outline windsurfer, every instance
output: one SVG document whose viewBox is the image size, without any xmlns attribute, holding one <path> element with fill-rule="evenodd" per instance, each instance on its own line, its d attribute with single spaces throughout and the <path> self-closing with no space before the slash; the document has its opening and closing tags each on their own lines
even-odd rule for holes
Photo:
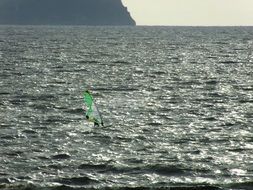
<svg viewBox="0 0 253 190">
<path fill-rule="evenodd" d="M 95 119 L 90 119 L 88 115 L 86 115 L 86 119 L 89 121 L 94 122 L 94 127 L 98 127 L 99 125 L 98 121 Z M 103 122 L 101 124 L 103 127 Z"/>
<path fill-rule="evenodd" d="M 100 113 L 97 107 L 91 94 L 87 89 L 84 93 L 84 101 L 87 109 L 86 110 L 86 119 L 89 121 L 94 123 L 94 126 L 100 126 L 100 125 L 104 126 L 103 123 L 103 121 Z"/>
</svg>

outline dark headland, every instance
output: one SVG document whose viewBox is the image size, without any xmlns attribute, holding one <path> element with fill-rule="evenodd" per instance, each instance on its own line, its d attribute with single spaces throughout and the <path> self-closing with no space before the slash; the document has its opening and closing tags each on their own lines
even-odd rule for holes
<svg viewBox="0 0 253 190">
<path fill-rule="evenodd" d="M 125 8 L 120 0 L 0 0 L 0 24 L 14 25 L 82 25 L 135 25 L 135 21 L 131 17 L 126 7 Z"/>
</svg>

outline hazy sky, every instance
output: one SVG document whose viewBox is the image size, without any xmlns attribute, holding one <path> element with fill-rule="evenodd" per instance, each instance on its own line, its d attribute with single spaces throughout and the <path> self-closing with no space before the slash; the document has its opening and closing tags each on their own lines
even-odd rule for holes
<svg viewBox="0 0 253 190">
<path fill-rule="evenodd" d="M 129 11 L 137 23 L 137 25 L 253 25 L 253 0 L 122 0 L 122 1 Z"/>
</svg>

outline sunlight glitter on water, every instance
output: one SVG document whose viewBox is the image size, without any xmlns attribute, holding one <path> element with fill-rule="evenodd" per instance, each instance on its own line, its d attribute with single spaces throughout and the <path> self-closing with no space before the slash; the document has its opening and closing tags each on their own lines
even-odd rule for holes
<svg viewBox="0 0 253 190">
<path fill-rule="evenodd" d="M 251 162 L 253 153 L 252 134 L 252 118 L 251 109 L 252 95 L 251 58 L 246 45 L 253 34 L 250 28 L 180 28 L 161 27 L 112 28 L 108 27 L 96 28 L 89 27 L 71 28 L 65 27 L 61 28 L 61 35 L 57 35 L 58 27 L 30 28 L 28 36 L 26 27 L 12 27 L 15 35 L 9 36 L 0 29 L 1 46 L 0 101 L 1 132 L 0 137 L 0 183 L 9 179 L 19 179 L 12 183 L 20 182 L 38 184 L 38 186 L 55 187 L 61 185 L 68 187 L 109 187 L 113 186 L 156 187 L 210 185 L 223 187 L 223 184 L 246 183 L 252 180 Z M 94 128 L 92 123 L 85 122 L 82 94 L 85 88 L 91 90 L 102 113 L 106 128 Z M 114 36 L 104 36 L 109 33 Z M 228 37 L 224 43 L 224 36 Z M 243 34 L 237 31 L 244 30 Z M 188 37 L 189 32 L 192 37 Z"/>
</svg>

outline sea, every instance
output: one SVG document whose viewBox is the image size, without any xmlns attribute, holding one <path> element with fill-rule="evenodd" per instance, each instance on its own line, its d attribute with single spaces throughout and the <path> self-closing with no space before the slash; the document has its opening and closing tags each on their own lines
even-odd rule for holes
<svg viewBox="0 0 253 190">
<path fill-rule="evenodd" d="M 104 26 L 0 26 L 0 189 L 9 190 L 48 190 L 117 189 L 134 190 L 138 189 L 203 190 L 253 190 L 253 27 L 184 27 L 140 26 L 132 27 L 120 26 L 116 27 Z M 104 126 L 96 127 L 86 120 L 83 93 L 87 89 L 91 92 L 104 121 Z"/>
</svg>

